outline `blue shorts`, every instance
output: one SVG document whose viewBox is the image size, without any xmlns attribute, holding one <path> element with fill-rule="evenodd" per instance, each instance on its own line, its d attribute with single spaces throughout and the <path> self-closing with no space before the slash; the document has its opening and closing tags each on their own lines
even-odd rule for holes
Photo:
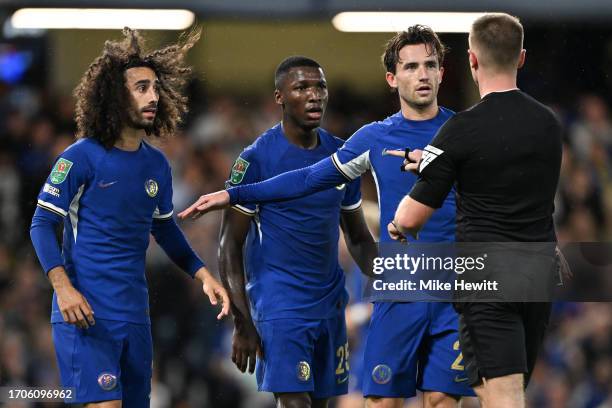
<svg viewBox="0 0 612 408">
<path fill-rule="evenodd" d="M 255 323 L 263 344 L 264 359 L 257 359 L 256 374 L 259 390 L 276 393 L 301 392 L 310 392 L 313 398 L 322 399 L 347 393 L 349 376 L 348 347 L 344 314 L 340 313 L 337 317 L 317 320 L 292 318 L 261 321 Z"/>
<path fill-rule="evenodd" d="M 458 317 L 450 303 L 405 303 L 375 302 L 365 347 L 363 389 L 364 396 L 407 398 L 415 396 L 417 389 L 424 391 L 436 391 L 454 395 L 469 396 L 475 395 L 469 385 L 463 364 L 458 337 Z"/>
<path fill-rule="evenodd" d="M 123 400 L 122 406 L 133 408 L 149 407 L 150 399 L 152 371 L 152 343 L 150 325 L 135 324 L 126 322 L 96 319 L 96 323 L 88 329 L 80 329 L 73 325 L 65 323 L 52 323 L 52 334 L 63 387 L 71 387 L 75 389 L 74 399 L 69 403 L 82 403 L 113 400 Z"/>
</svg>

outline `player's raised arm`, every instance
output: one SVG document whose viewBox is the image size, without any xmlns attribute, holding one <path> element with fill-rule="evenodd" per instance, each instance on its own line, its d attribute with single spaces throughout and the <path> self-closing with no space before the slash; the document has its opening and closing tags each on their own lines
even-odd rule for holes
<svg viewBox="0 0 612 408">
<path fill-rule="evenodd" d="M 287 172 L 261 182 L 231 187 L 226 190 L 216 192 L 201 196 L 195 203 L 179 214 L 180 218 L 192 217 L 196 218 L 208 212 L 226 208 L 231 205 L 255 203 L 262 203 L 274 201 L 283 201 L 307 195 L 336 186 L 350 180 L 335 167 L 330 156 L 308 167 Z"/>
<path fill-rule="evenodd" d="M 203 195 L 189 207 L 179 214 L 180 218 L 192 217 L 196 218 L 208 212 L 226 208 L 231 205 L 239 205 L 253 203 L 261 203 L 290 200 L 334 187 L 345 182 L 354 180 L 369 169 L 369 134 L 361 129 L 351 136 L 346 142 L 336 153 L 310 166 L 280 174 L 269 179 L 256 183 L 233 186 L 225 190 Z"/>
</svg>

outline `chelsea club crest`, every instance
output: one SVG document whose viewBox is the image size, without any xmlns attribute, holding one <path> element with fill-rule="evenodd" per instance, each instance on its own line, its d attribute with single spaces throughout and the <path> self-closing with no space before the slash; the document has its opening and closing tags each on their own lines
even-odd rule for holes
<svg viewBox="0 0 612 408">
<path fill-rule="evenodd" d="M 310 378 L 311 372 L 310 365 L 305 361 L 300 361 L 297 366 L 297 376 L 300 381 L 308 381 Z"/>
<path fill-rule="evenodd" d="M 385 384 L 389 382 L 391 378 L 392 374 L 391 368 L 387 365 L 383 364 L 380 364 L 373 368 L 372 375 L 372 379 L 378 384 Z"/>
<path fill-rule="evenodd" d="M 158 185 L 156 181 L 152 179 L 150 179 L 145 182 L 145 190 L 149 196 L 153 198 L 157 195 L 158 191 Z"/>
<path fill-rule="evenodd" d="M 97 380 L 98 384 L 103 391 L 108 391 L 112 390 L 116 387 L 117 383 L 117 378 L 115 375 L 108 373 L 104 373 L 100 374 Z"/>
</svg>

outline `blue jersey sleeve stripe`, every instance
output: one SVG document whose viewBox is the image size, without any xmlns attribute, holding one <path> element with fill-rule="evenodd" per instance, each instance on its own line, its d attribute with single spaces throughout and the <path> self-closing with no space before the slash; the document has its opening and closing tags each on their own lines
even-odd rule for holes
<svg viewBox="0 0 612 408">
<path fill-rule="evenodd" d="M 243 206 L 237 204 L 230 207 L 233 209 L 246 215 L 251 216 L 255 215 L 255 211 L 249 209 Z"/>
<path fill-rule="evenodd" d="M 351 212 L 357 210 L 361 207 L 362 201 L 360 198 L 359 201 L 354 204 L 346 206 L 341 206 L 341 210 L 345 212 Z"/>
<path fill-rule="evenodd" d="M 38 198 L 37 205 L 37 206 L 64 217 L 68 214 L 67 211 L 66 211 L 59 207 L 52 204 L 39 199 Z"/>
</svg>

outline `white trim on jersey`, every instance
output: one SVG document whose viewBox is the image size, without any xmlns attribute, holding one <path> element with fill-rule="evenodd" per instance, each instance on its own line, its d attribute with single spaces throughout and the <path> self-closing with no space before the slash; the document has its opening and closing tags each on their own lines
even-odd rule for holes
<svg viewBox="0 0 612 408">
<path fill-rule="evenodd" d="M 382 205 L 381 198 L 380 188 L 379 186 L 378 177 L 374 167 L 372 167 L 371 171 L 375 184 L 377 192 L 378 205 L 379 209 L 379 225 L 380 223 L 380 214 L 381 210 L 380 209 Z"/>
<path fill-rule="evenodd" d="M 52 204 L 44 201 L 38 198 L 37 205 L 54 213 L 56 213 L 65 217 L 68 213 L 64 210 L 63 209 Z"/>
<path fill-rule="evenodd" d="M 365 151 L 365 152 L 344 164 L 343 165 L 338 157 L 337 152 L 332 155 L 332 160 L 337 169 L 348 179 L 353 180 L 360 176 L 367 171 L 370 167 L 370 163 L 369 154 L 370 150 Z"/>
<path fill-rule="evenodd" d="M 76 195 L 73 198 L 70 204 L 69 208 L 69 212 L 70 220 L 72 225 L 73 237 L 75 244 L 77 239 L 78 212 L 80 204 L 80 199 L 84 191 L 84 184 L 79 187 Z"/>
<path fill-rule="evenodd" d="M 245 215 L 251 215 L 249 216 L 255 215 L 256 211 L 248 208 L 241 205 L 236 204 L 232 206 L 232 208 L 237 210 L 240 212 L 245 213 Z"/>
<path fill-rule="evenodd" d="M 253 219 L 256 225 L 256 229 L 257 227 L 259 237 L 260 245 L 262 244 L 263 236 L 261 224 L 261 222 L 259 218 L 259 214 L 257 211 Z"/>
<path fill-rule="evenodd" d="M 341 210 L 346 211 L 352 211 L 359 208 L 360 207 L 362 203 L 362 199 L 358 199 L 360 200 L 354 204 L 345 206 L 341 206 Z"/>
<path fill-rule="evenodd" d="M 169 212 L 164 214 L 160 214 L 159 209 L 157 206 L 152 216 L 153 219 L 166 219 L 171 218 L 173 214 L 173 210 L 172 210 Z"/>
</svg>

